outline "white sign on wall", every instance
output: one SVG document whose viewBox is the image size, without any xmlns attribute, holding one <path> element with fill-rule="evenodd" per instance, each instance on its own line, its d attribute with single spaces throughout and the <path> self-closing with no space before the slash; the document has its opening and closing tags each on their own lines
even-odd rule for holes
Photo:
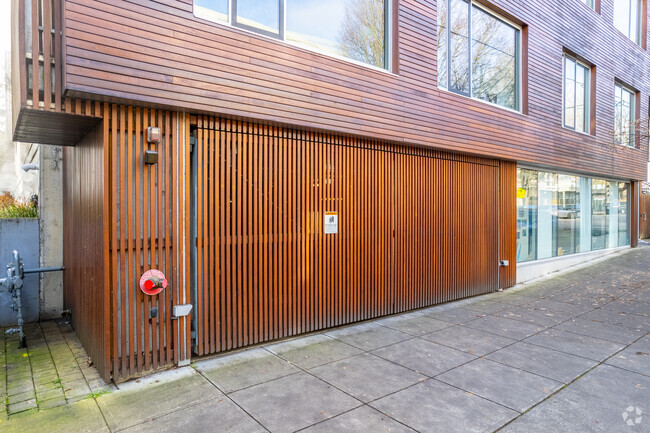
<svg viewBox="0 0 650 433">
<path fill-rule="evenodd" d="M 338 212 L 324 212 L 324 234 L 334 234 L 338 233 Z"/>
</svg>

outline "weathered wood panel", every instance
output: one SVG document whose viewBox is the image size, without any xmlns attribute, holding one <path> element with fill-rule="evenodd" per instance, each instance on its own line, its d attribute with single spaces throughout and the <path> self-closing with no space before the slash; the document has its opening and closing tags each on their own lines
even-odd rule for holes
<svg viewBox="0 0 650 433">
<path fill-rule="evenodd" d="M 494 0 L 494 6 L 524 23 L 529 47 L 525 57 L 527 107 L 526 114 L 515 113 L 437 89 L 436 79 L 436 1 L 399 0 L 398 9 L 398 75 L 353 64 L 241 30 L 195 18 L 187 1 L 65 0 L 67 90 L 73 95 L 97 94 L 110 99 L 145 101 L 170 107 L 179 107 L 206 113 L 219 113 L 404 143 L 488 156 L 600 176 L 615 174 L 623 179 L 643 179 L 646 175 L 647 150 L 610 151 L 603 144 L 611 140 L 614 121 L 614 78 L 619 79 L 641 91 L 641 113 L 647 113 L 650 85 L 644 72 L 650 68 L 649 54 L 613 28 L 613 1 L 603 0 L 600 15 L 577 0 Z M 597 66 L 595 136 L 562 129 L 562 53 L 566 47 Z"/>
<path fill-rule="evenodd" d="M 434 151 L 393 146 L 371 141 L 202 116 L 198 116 L 196 156 L 196 309 L 195 313 L 196 353 L 202 355 L 409 310 L 498 289 L 499 162 Z M 325 212 L 338 213 L 338 234 L 324 234 Z"/>
</svg>

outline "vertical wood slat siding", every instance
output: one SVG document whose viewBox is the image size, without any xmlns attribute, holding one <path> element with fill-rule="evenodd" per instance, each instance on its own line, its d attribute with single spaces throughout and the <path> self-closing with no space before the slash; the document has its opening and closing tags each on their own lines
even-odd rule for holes
<svg viewBox="0 0 650 433">
<path fill-rule="evenodd" d="M 197 116 L 197 247 L 196 352 L 202 355 L 417 308 L 498 289 L 499 162 L 421 149 L 400 148 L 371 141 L 291 130 L 205 116 Z M 339 212 L 339 233 L 323 234 L 323 220 L 325 211 Z"/>
<path fill-rule="evenodd" d="M 639 239 L 645 239 L 650 238 L 650 194 L 640 194 L 639 231 Z M 631 212 L 631 216 L 635 214 Z"/>
<path fill-rule="evenodd" d="M 103 378 L 109 378 L 111 369 L 110 362 L 108 326 L 110 320 L 109 309 L 110 303 L 106 290 L 108 286 L 106 267 L 106 233 L 104 229 L 106 200 L 104 180 L 107 160 L 103 148 L 106 127 L 100 124 L 92 131 L 74 148 L 63 148 L 63 226 L 64 302 L 65 308 L 71 311 L 72 324 L 85 348 Z"/>
<path fill-rule="evenodd" d="M 503 289 L 510 287 L 516 284 L 516 236 L 517 230 L 516 223 L 517 219 L 516 214 L 517 210 L 516 203 L 517 179 L 517 170 L 516 163 L 507 161 L 500 161 L 500 168 L 499 212 L 500 216 L 500 249 L 499 260 L 509 260 L 509 266 L 505 267 L 500 267 L 499 274 L 499 287 Z"/>
<path fill-rule="evenodd" d="M 186 267 L 182 262 L 187 246 L 182 243 L 188 238 L 185 228 L 187 219 L 181 215 L 186 211 L 186 204 L 182 200 L 187 194 L 185 177 L 178 174 L 188 170 L 182 166 L 188 161 L 180 153 L 186 148 L 179 143 L 180 131 L 189 119 L 177 120 L 178 113 L 108 104 L 110 116 L 106 121 L 110 126 L 107 132 L 111 138 L 105 143 L 111 159 L 107 187 L 110 191 L 108 212 L 110 247 L 110 274 L 112 279 L 110 297 L 112 308 L 111 342 L 113 363 L 112 368 L 113 380 L 120 381 L 141 373 L 170 365 L 188 357 L 182 350 L 187 343 L 185 319 L 172 320 L 172 307 L 189 299 L 188 282 L 184 274 Z M 156 296 L 144 295 L 139 287 L 139 278 L 148 269 L 160 269 L 168 279 L 168 287 Z M 148 125 L 161 127 L 162 139 L 159 144 L 149 144 L 146 139 Z M 157 150 L 159 163 L 152 165 L 143 163 L 145 150 Z M 157 317 L 151 317 L 151 308 L 158 308 Z"/>
<path fill-rule="evenodd" d="M 61 19 L 61 0 L 20 0 L 18 10 L 18 23 L 13 24 L 20 40 L 18 55 L 20 64 L 19 88 L 20 107 L 30 106 L 36 109 L 62 111 L 62 96 Z M 25 32 L 26 26 L 31 26 L 31 32 L 27 40 Z M 29 3 L 30 14 L 26 14 L 25 2 Z M 31 64 L 31 71 L 26 67 Z M 41 83 L 41 70 L 43 79 Z"/>
</svg>

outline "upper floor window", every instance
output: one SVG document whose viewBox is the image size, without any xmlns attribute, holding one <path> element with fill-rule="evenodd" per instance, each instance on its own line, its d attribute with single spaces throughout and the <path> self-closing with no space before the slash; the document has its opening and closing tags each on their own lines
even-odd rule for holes
<svg viewBox="0 0 650 433">
<path fill-rule="evenodd" d="M 588 6 L 593 9 L 595 9 L 595 0 L 579 0 L 581 1 Z"/>
<path fill-rule="evenodd" d="M 635 138 L 635 92 L 620 84 L 615 84 L 615 142 L 627 146 L 634 146 Z"/>
<path fill-rule="evenodd" d="M 574 130 L 587 133 L 589 130 L 589 118 L 590 96 L 589 92 L 590 68 L 578 61 L 568 56 L 564 56 L 564 107 L 563 122 L 565 127 Z"/>
<path fill-rule="evenodd" d="M 229 24 L 328 54 L 343 57 L 381 68 L 389 69 L 389 26 L 390 0 L 324 0 L 320 1 L 308 0 L 194 0 L 194 14 L 200 17 Z"/>
<path fill-rule="evenodd" d="M 438 14 L 438 86 L 451 91 L 515 110 L 520 110 L 520 29 L 470 1 L 464 0 L 440 0 Z"/>
<path fill-rule="evenodd" d="M 614 26 L 634 42 L 640 45 L 641 21 L 641 0 L 614 0 Z"/>
</svg>

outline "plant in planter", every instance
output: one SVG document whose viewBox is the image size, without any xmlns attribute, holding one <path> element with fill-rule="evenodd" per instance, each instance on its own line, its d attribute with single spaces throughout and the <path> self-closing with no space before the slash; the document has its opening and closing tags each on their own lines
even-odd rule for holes
<svg viewBox="0 0 650 433">
<path fill-rule="evenodd" d="M 6 192 L 0 198 L 0 218 L 37 218 L 38 216 L 37 196 L 33 196 L 29 201 L 24 201 L 13 197 L 10 193 Z"/>
</svg>

